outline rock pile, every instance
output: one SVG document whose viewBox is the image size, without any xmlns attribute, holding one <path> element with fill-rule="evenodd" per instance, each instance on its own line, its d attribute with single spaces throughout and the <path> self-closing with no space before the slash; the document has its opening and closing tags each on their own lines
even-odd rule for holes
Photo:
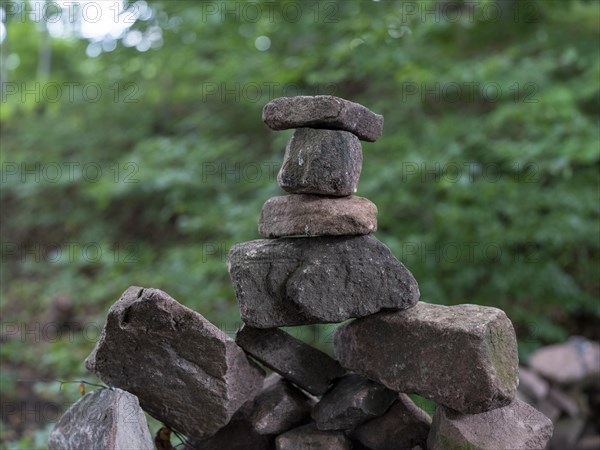
<svg viewBox="0 0 600 450">
<path fill-rule="evenodd" d="M 532 354 L 528 360 L 528 367 L 519 367 L 519 375 L 520 379 L 518 397 L 534 406 L 551 419 L 556 427 L 547 449 L 556 450 L 564 449 L 589 450 L 600 448 L 600 344 L 575 335 L 564 343 L 543 347 Z"/>
<path fill-rule="evenodd" d="M 258 228 L 261 239 L 234 246 L 229 253 L 228 267 L 244 323 L 234 341 L 202 317 L 157 289 L 129 288 L 111 309 L 102 336 L 85 365 L 103 381 L 138 397 L 140 406 L 171 429 L 187 435 L 186 449 L 373 449 L 520 449 L 543 448 L 553 432 L 551 421 L 515 397 L 518 381 L 518 358 L 513 326 L 502 310 L 474 305 L 440 306 L 419 301 L 419 287 L 411 272 L 372 234 L 377 228 L 377 207 L 369 200 L 355 196 L 362 166 L 361 140 L 373 142 L 382 134 L 383 117 L 358 104 L 330 96 L 279 98 L 264 106 L 263 121 L 274 130 L 298 128 L 288 143 L 277 182 L 289 195 L 269 199 L 262 208 Z M 354 318 L 335 333 L 334 346 L 337 360 L 297 339 L 277 327 L 344 322 Z M 417 394 L 436 402 L 438 408 L 433 418 L 416 406 L 407 394 Z M 274 372 L 268 378 L 253 360 Z M 58 426 L 53 436 L 59 443 L 61 431 Z"/>
</svg>

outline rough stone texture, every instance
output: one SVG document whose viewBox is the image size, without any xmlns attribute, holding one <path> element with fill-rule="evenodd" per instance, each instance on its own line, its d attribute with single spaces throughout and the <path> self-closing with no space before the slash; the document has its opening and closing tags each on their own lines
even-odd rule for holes
<svg viewBox="0 0 600 450">
<path fill-rule="evenodd" d="M 535 401 L 539 401 L 545 398 L 548 394 L 549 388 L 549 384 L 534 372 L 521 366 L 519 368 L 519 390 L 523 392 L 528 397 Z"/>
<path fill-rule="evenodd" d="M 50 436 L 48 443 L 48 450 L 77 450 L 81 449 L 98 450 L 122 450 L 153 449 L 153 444 L 144 413 L 140 407 L 136 396 L 119 389 L 100 389 L 87 394 L 72 405 L 56 424 Z"/>
<path fill-rule="evenodd" d="M 277 178 L 279 186 L 286 191 L 295 194 L 315 194 L 337 196 L 348 196 L 356 191 L 362 167 L 362 151 L 360 141 L 352 134 L 346 131 L 324 130 L 309 128 L 301 128 L 296 130 L 286 147 L 283 163 Z"/>
<path fill-rule="evenodd" d="M 254 401 L 249 400 L 236 412 L 229 423 L 218 431 L 215 435 L 204 439 L 193 438 L 188 440 L 183 450 L 273 450 L 275 447 L 275 436 L 266 435 L 262 435 L 254 429 L 251 417 L 255 407 Z"/>
<path fill-rule="evenodd" d="M 358 426 L 351 434 L 351 438 L 371 450 L 393 450 L 412 449 L 417 446 L 425 449 L 431 424 L 431 419 L 428 414 L 415 405 L 408 395 L 399 393 L 399 398 L 385 414 Z"/>
<path fill-rule="evenodd" d="M 274 238 L 297 235 L 306 235 L 311 236 L 320 235 L 329 236 L 352 235 L 365 235 L 377 231 L 377 206 L 367 199 L 355 196 L 332 198 L 313 195 L 289 195 L 285 196 L 272 197 L 263 205 L 258 227 L 260 236 L 266 238 Z"/>
<path fill-rule="evenodd" d="M 348 430 L 370 419 L 383 415 L 397 398 L 398 394 L 378 383 L 355 374 L 350 374 L 337 381 L 334 385 L 313 408 L 312 417 L 320 430 Z"/>
<path fill-rule="evenodd" d="M 229 253 L 228 268 L 240 307 L 242 320 L 250 326 L 261 328 L 321 323 L 341 322 L 352 317 L 364 317 L 383 309 L 405 309 L 415 305 L 419 297 L 418 285 L 411 273 L 394 257 L 387 247 L 370 234 L 366 236 L 342 237 L 285 238 L 274 240 L 256 240 L 234 246 Z"/>
<path fill-rule="evenodd" d="M 173 429 L 192 437 L 207 437 L 222 428 L 248 399 L 252 399 L 262 386 L 264 372 L 251 362 L 233 340 L 199 314 L 178 303 L 167 294 L 159 290 L 130 287 L 109 310 L 107 321 L 96 347 L 86 361 L 86 367 L 106 383 L 127 390 L 138 397 L 144 410 Z"/>
<path fill-rule="evenodd" d="M 483 413 L 473 415 L 463 414 L 439 406 L 434 416 L 431 430 L 428 440 L 428 449 L 433 450 L 471 449 L 476 450 L 497 450 L 501 449 L 522 450 L 544 449 L 552 434 L 553 430 L 552 422 L 537 410 L 520 400 L 516 400 L 509 405 Z"/>
<path fill-rule="evenodd" d="M 312 423 L 289 431 L 281 435 L 276 438 L 276 450 L 349 450 L 353 447 L 350 441 L 343 432 L 337 431 L 321 431 Z"/>
<path fill-rule="evenodd" d="M 277 374 L 273 373 L 269 377 L 265 378 L 262 391 L 254 399 L 247 402 L 239 409 L 228 424 L 214 435 L 205 439 L 190 439 L 185 446 L 185 450 L 268 450 L 275 448 L 275 439 L 277 435 L 310 421 L 310 411 L 313 401 L 300 391 L 289 384 Z"/>
<path fill-rule="evenodd" d="M 572 337 L 567 343 L 548 346 L 538 350 L 531 355 L 529 359 L 529 366 L 534 370 L 548 379 L 557 383 L 564 384 L 570 384 L 579 382 L 589 378 L 600 376 L 600 344 L 581 337 Z"/>
<path fill-rule="evenodd" d="M 382 132 L 384 121 L 383 116 L 374 113 L 362 105 L 337 97 L 324 95 L 306 96 L 282 97 L 267 103 L 263 109 L 262 117 L 265 124 L 274 130 L 280 130 L 303 127 L 307 127 L 345 130 L 351 132 L 362 140 L 373 142 L 379 138 Z"/>
<path fill-rule="evenodd" d="M 344 375 L 345 371 L 337 362 L 326 354 L 310 346 L 279 329 L 260 329 L 244 326 L 237 334 L 236 341 L 244 350 L 266 366 L 313 395 L 322 395 L 327 391 L 333 380 Z"/>
<path fill-rule="evenodd" d="M 337 357 L 342 366 L 381 383 L 398 392 L 415 393 L 463 413 L 478 413 L 509 404 L 515 396 L 518 380 L 518 361 L 516 337 L 511 322 L 500 309 L 473 305 L 460 305 L 449 307 L 420 302 L 413 308 L 399 312 L 384 312 L 349 323 L 336 331 L 334 342 Z"/>
<path fill-rule="evenodd" d="M 256 398 L 254 410 L 250 419 L 252 423 L 254 430 L 260 434 L 277 435 L 309 421 L 311 408 L 313 403 L 306 395 L 286 381 L 281 378 L 266 389 Z"/>
</svg>

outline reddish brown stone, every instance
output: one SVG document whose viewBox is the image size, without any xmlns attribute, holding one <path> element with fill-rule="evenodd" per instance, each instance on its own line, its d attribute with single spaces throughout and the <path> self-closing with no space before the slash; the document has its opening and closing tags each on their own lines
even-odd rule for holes
<svg viewBox="0 0 600 450">
<path fill-rule="evenodd" d="M 265 238 L 274 238 L 297 235 L 315 236 L 320 235 L 328 236 L 345 235 L 365 235 L 377 231 L 377 207 L 367 199 L 355 196 L 343 197 L 326 197 L 314 195 L 288 195 L 269 198 L 262 208 L 259 223 L 259 234 Z"/>
</svg>

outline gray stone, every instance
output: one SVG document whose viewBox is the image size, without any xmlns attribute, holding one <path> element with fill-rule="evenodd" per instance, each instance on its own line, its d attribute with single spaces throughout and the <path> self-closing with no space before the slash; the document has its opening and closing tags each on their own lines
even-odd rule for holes
<svg viewBox="0 0 600 450">
<path fill-rule="evenodd" d="M 430 430 L 431 422 L 430 416 L 414 404 L 408 395 L 399 393 L 399 398 L 384 415 L 373 419 L 357 427 L 351 434 L 351 438 L 371 450 L 397 450 L 412 449 L 416 447 L 426 448 L 427 438 Z"/>
<path fill-rule="evenodd" d="M 240 307 L 242 320 L 250 326 L 264 328 L 321 323 L 341 322 L 350 318 L 368 316 L 382 309 L 406 309 L 417 303 L 419 296 L 418 285 L 411 273 L 394 257 L 387 247 L 371 235 L 351 237 L 282 238 L 275 240 L 257 240 L 236 245 L 230 251 L 228 261 L 229 271 Z"/>
<path fill-rule="evenodd" d="M 304 127 L 346 130 L 356 135 L 359 139 L 372 142 L 376 141 L 382 133 L 384 121 L 383 116 L 374 113 L 362 105 L 337 97 L 324 95 L 306 96 L 284 97 L 278 98 L 268 103 L 263 109 L 262 117 L 265 124 L 273 130 L 281 130 Z"/>
<path fill-rule="evenodd" d="M 86 367 L 107 384 L 127 390 L 138 397 L 144 410 L 169 427 L 187 435 L 202 438 L 213 434 L 229 422 L 233 415 L 247 400 L 252 399 L 262 386 L 264 372 L 251 362 L 233 340 L 199 314 L 178 303 L 167 294 L 159 290 L 130 287 L 110 309 L 105 326 L 93 352 L 86 360 Z"/>
<path fill-rule="evenodd" d="M 100 389 L 87 394 L 72 405 L 56 424 L 49 437 L 48 450 L 77 450 L 81 449 L 98 450 L 127 450 L 150 449 L 154 447 L 144 413 L 140 407 L 136 396 L 120 389 Z"/>
<path fill-rule="evenodd" d="M 438 407 L 434 416 L 430 434 L 428 440 L 428 450 L 448 450 L 461 449 L 484 450 L 497 450 L 501 449 L 522 450 L 544 449 L 552 435 L 553 429 L 552 422 L 537 410 L 520 400 L 516 400 L 509 405 L 483 413 L 471 415 L 459 413 L 443 407 Z"/>
<path fill-rule="evenodd" d="M 286 147 L 283 163 L 277 177 L 279 186 L 285 191 L 295 194 L 314 194 L 336 196 L 347 196 L 356 192 L 362 165 L 362 153 L 360 141 L 353 134 L 344 131 L 324 130 L 309 128 L 301 128 L 296 130 Z"/>
<path fill-rule="evenodd" d="M 600 344 L 594 342 L 582 337 L 571 337 L 567 343 L 547 346 L 540 349 L 533 353 L 529 359 L 529 366 L 534 370 L 549 380 L 561 384 L 571 384 L 583 381 L 591 378 L 600 376 Z"/>
<path fill-rule="evenodd" d="M 313 401 L 306 396 L 306 395 L 286 381 L 281 378 L 266 389 L 256 398 L 254 410 L 250 419 L 254 429 L 258 433 L 262 435 L 268 434 L 273 435 L 277 435 L 282 433 L 309 421 Z"/>
<path fill-rule="evenodd" d="M 389 388 L 401 392 L 418 394 L 448 407 L 464 413 L 478 413 L 509 404 L 515 396 L 518 380 L 518 361 L 516 337 L 511 322 L 500 309 L 475 305 L 459 305 L 450 307 L 419 302 L 414 308 L 399 312 L 384 312 L 352 322 L 336 330 L 334 342 L 337 357 L 343 367 L 380 382 Z"/>
<path fill-rule="evenodd" d="M 275 436 L 266 435 L 262 435 L 254 429 L 251 417 L 255 405 L 253 400 L 249 400 L 233 416 L 229 423 L 212 436 L 204 439 L 192 438 L 187 440 L 184 450 L 273 450 L 275 447 Z"/>
<path fill-rule="evenodd" d="M 312 417 L 320 430 L 349 430 L 366 421 L 384 414 L 397 398 L 398 394 L 378 383 L 355 374 L 350 374 L 337 381 L 334 385 L 313 408 Z"/>
<path fill-rule="evenodd" d="M 521 366 L 519 368 L 519 390 L 522 391 L 525 395 L 534 400 L 539 401 L 543 399 L 548 395 L 549 387 L 548 383 L 534 372 Z"/>
<path fill-rule="evenodd" d="M 262 391 L 254 399 L 247 402 L 239 409 L 228 424 L 211 437 L 204 439 L 188 439 L 185 450 L 267 450 L 275 448 L 275 436 L 309 421 L 312 402 L 308 397 L 285 381 L 277 374 L 272 374 L 265 378 Z"/>
<path fill-rule="evenodd" d="M 353 447 L 350 441 L 343 432 L 337 431 L 326 431 L 320 430 L 312 423 L 289 431 L 281 435 L 276 438 L 276 450 L 349 450 Z"/>
<path fill-rule="evenodd" d="M 365 235 L 377 231 L 377 206 L 367 199 L 355 196 L 333 198 L 314 195 L 289 195 L 269 198 L 262 208 L 258 227 L 260 236 L 266 238 L 274 238 L 297 235 L 313 236 L 318 235 L 330 236 L 349 235 Z"/>
<path fill-rule="evenodd" d="M 339 363 L 324 353 L 299 340 L 279 329 L 260 329 L 244 326 L 237 334 L 236 341 L 246 352 L 266 366 L 313 395 L 321 395 L 326 392 L 334 379 L 343 376 L 345 372 Z"/>
</svg>

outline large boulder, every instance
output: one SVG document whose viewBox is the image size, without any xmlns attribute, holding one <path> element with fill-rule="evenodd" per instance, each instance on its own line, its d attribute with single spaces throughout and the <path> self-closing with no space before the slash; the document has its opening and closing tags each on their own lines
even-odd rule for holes
<svg viewBox="0 0 600 450">
<path fill-rule="evenodd" d="M 109 310 L 107 321 L 97 344 L 90 356 L 86 360 L 86 367 L 107 384 L 129 391 L 137 396 L 143 409 L 169 427 L 190 436 L 199 437 L 210 436 L 227 424 L 237 410 L 247 401 L 253 398 L 263 385 L 264 372 L 250 361 L 242 350 L 233 340 L 199 314 L 185 307 L 160 290 L 130 287 Z"/>
<path fill-rule="evenodd" d="M 284 238 L 273 240 L 256 240 L 236 245 L 230 251 L 228 261 L 229 271 L 240 307 L 242 321 L 253 327 L 264 328 L 322 323 L 333 323 L 373 314 L 383 309 L 401 310 L 414 306 L 419 298 L 418 285 L 411 273 L 395 258 L 387 247 L 371 235 L 346 237 Z"/>
<path fill-rule="evenodd" d="M 453 409 L 466 413 L 478 413 L 509 404 L 515 396 L 518 380 L 518 361 L 516 337 L 511 322 L 500 309 L 473 305 L 442 306 L 420 302 L 413 308 L 397 312 L 384 312 L 349 323 L 336 331 L 334 342 L 336 355 L 342 366 L 381 383 L 398 392 L 418 394 Z"/>
</svg>

